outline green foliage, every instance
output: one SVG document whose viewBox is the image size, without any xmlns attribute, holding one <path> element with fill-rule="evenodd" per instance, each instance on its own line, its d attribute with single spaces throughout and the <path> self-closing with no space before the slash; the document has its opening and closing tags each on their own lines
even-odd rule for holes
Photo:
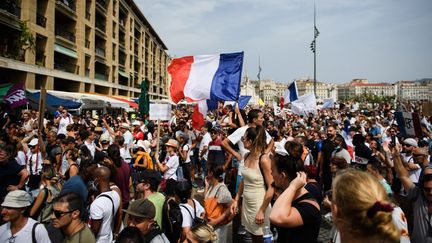
<svg viewBox="0 0 432 243">
<path fill-rule="evenodd" d="M 33 52 L 34 54 L 36 45 L 36 39 L 31 32 L 30 32 L 26 21 L 20 23 L 20 27 L 21 29 L 20 34 L 18 40 L 18 45 L 21 50 L 25 53 L 25 51 L 29 50 Z"/>
</svg>

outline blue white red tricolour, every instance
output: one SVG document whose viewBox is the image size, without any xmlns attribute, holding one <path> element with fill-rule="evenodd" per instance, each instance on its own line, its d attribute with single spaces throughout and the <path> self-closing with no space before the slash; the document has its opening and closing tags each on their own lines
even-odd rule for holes
<svg viewBox="0 0 432 243">
<path fill-rule="evenodd" d="M 240 92 L 240 84 L 244 52 L 232 53 L 213 55 L 207 55 L 189 56 L 173 59 L 167 70 L 171 76 L 171 84 L 170 91 L 172 101 L 176 103 L 183 99 L 190 101 L 197 101 L 209 99 L 212 100 L 238 100 Z"/>
</svg>

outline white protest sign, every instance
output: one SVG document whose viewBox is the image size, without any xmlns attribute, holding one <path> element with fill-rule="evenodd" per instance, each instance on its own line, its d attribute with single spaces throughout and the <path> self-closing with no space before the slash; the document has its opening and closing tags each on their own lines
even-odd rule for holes
<svg viewBox="0 0 432 243">
<path fill-rule="evenodd" d="M 171 118 L 171 105 L 169 104 L 150 104 L 150 112 L 149 110 L 150 116 L 150 120 L 170 120 Z"/>
<path fill-rule="evenodd" d="M 274 115 L 277 116 L 281 115 L 282 111 L 280 107 L 278 106 L 277 105 L 274 101 L 273 103 L 274 111 Z"/>
</svg>

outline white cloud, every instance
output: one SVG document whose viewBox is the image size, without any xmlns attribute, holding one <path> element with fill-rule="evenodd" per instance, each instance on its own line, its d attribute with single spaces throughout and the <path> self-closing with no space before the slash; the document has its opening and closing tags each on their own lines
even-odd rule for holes
<svg viewBox="0 0 432 243">
<path fill-rule="evenodd" d="M 258 56 L 261 56 L 261 63 L 263 70 L 263 77 L 283 81 L 288 81 L 301 76 L 313 76 L 313 53 L 308 49 L 313 37 L 313 0 L 299 0 L 186 0 L 182 1 L 154 0 L 141 0 L 136 2 L 169 49 L 169 53 L 176 56 L 214 53 L 245 50 L 245 68 L 251 77 L 255 77 L 258 67 Z M 321 0 L 317 0 L 317 25 L 321 33 L 318 39 L 317 76 L 320 80 L 329 81 L 345 82 L 360 76 L 375 81 L 395 81 L 401 79 L 412 79 L 424 76 L 432 77 L 431 45 L 427 43 L 432 37 L 432 21 L 429 12 L 432 6 L 432 0 L 415 0 L 411 1 L 397 0 Z M 403 57 L 409 58 L 410 62 L 406 62 Z"/>
</svg>

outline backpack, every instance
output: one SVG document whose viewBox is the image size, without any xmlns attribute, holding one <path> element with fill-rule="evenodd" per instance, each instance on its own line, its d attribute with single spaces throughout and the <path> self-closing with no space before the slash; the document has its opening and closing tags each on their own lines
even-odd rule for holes
<svg viewBox="0 0 432 243">
<path fill-rule="evenodd" d="M 178 203 L 173 199 L 169 199 L 167 200 L 166 200 L 163 206 L 162 225 L 163 231 L 165 232 L 165 236 L 169 239 L 170 242 L 178 242 L 178 239 L 179 241 L 182 230 L 182 224 L 183 220 L 181 210 Z"/>
<path fill-rule="evenodd" d="M 59 195 L 60 191 L 53 187 L 50 188 L 44 187 L 45 194 L 43 203 L 41 206 L 41 210 L 37 218 L 37 220 L 41 223 L 45 224 L 49 224 L 51 220 L 51 218 L 53 207 L 53 199 L 57 197 Z M 49 202 L 47 199 L 50 193 L 51 195 L 51 199 Z"/>
<path fill-rule="evenodd" d="M 193 215 L 193 217 L 191 213 L 186 206 L 182 205 L 179 205 L 182 207 L 187 210 L 187 211 L 191 217 L 192 221 L 192 223 L 191 227 L 197 225 L 207 224 L 205 223 L 207 222 L 203 219 L 199 217 L 196 217 L 196 209 L 194 200 L 192 200 L 193 204 L 194 211 Z"/>
</svg>

